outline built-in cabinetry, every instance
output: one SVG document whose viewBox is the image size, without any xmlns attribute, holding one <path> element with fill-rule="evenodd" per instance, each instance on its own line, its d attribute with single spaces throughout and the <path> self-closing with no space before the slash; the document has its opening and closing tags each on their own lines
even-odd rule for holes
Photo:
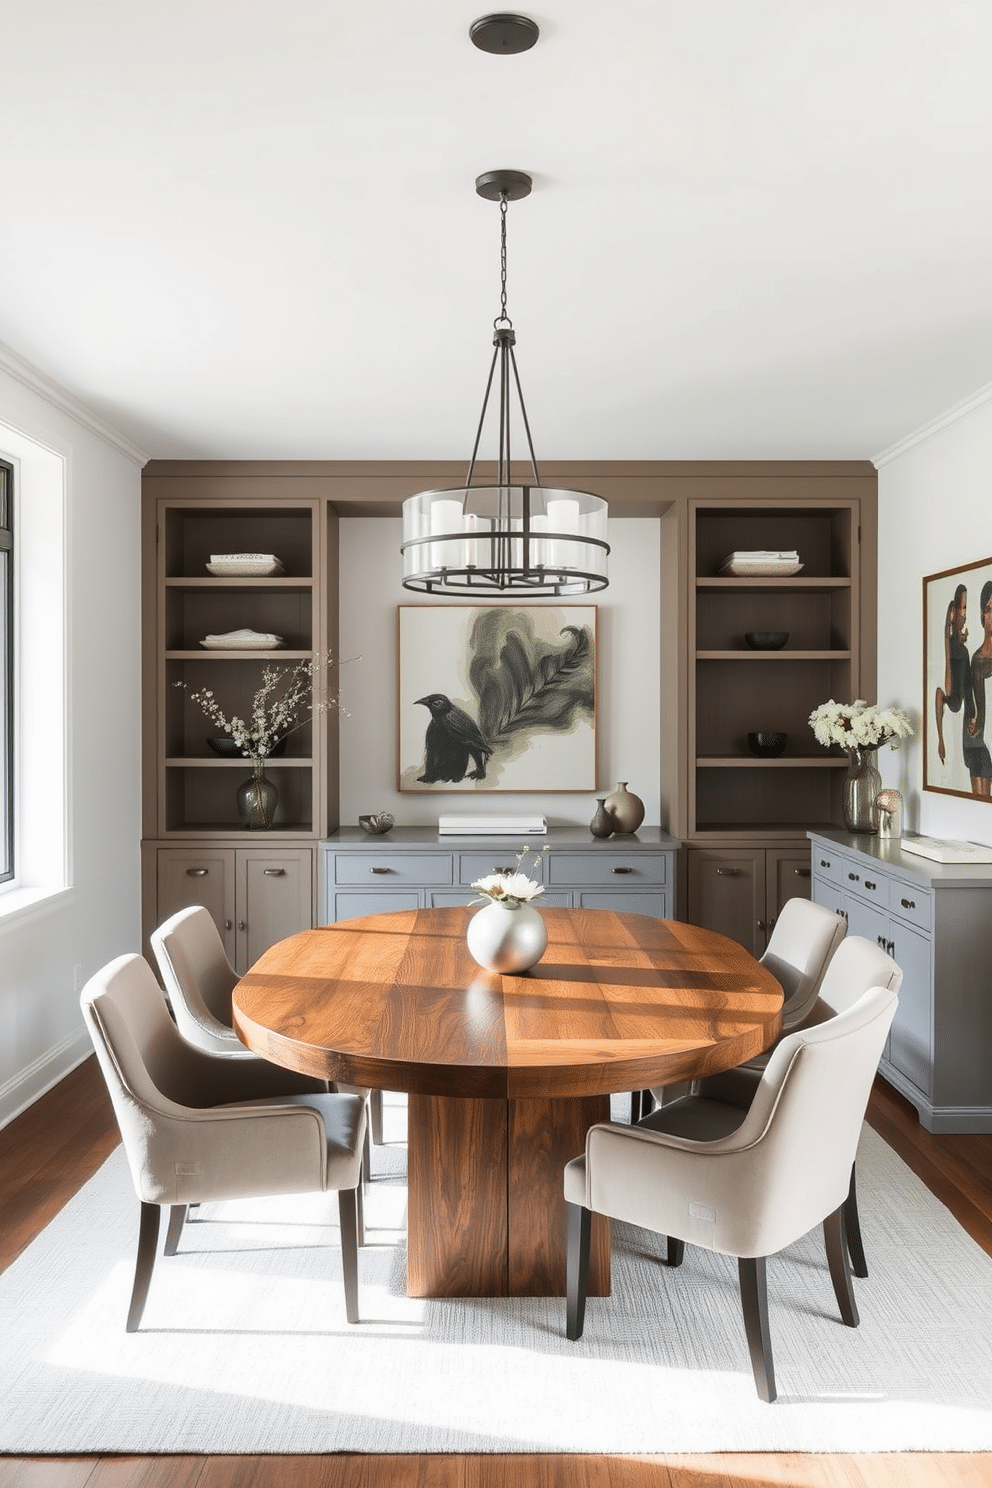
<svg viewBox="0 0 992 1488">
<path fill-rule="evenodd" d="M 272 830 L 246 831 L 237 812 L 237 789 L 252 773 L 247 759 L 218 757 L 206 741 L 223 733 L 191 698 L 192 693 L 210 689 L 224 715 L 248 719 L 266 668 L 288 669 L 317 660 L 318 687 L 327 675 L 319 664 L 336 650 L 336 514 L 315 478 L 237 477 L 208 474 L 180 479 L 161 474 L 145 486 L 143 520 L 143 724 L 145 737 L 143 875 L 143 934 L 181 906 L 202 901 L 213 913 L 235 965 L 243 971 L 271 942 L 313 923 L 315 908 L 314 843 L 337 824 L 336 715 L 332 709 L 290 734 L 283 754 L 266 761 L 265 772 L 279 793 Z M 209 569 L 214 554 L 275 554 L 282 570 L 269 576 L 219 575 Z M 282 638 L 270 649 L 216 649 L 201 642 L 240 630 Z"/>
<path fill-rule="evenodd" d="M 845 756 L 822 749 L 815 741 L 807 717 L 820 702 L 868 695 L 874 683 L 874 493 L 862 482 L 797 481 L 752 482 L 753 494 L 724 494 L 718 487 L 673 508 L 664 521 L 665 695 L 679 698 L 667 717 L 662 760 L 663 792 L 670 806 L 670 829 L 687 843 L 683 873 L 687 918 L 735 937 L 760 956 L 784 900 L 810 892 L 806 830 L 840 823 Z M 726 575 L 719 572 L 729 553 L 797 550 L 802 571 L 788 575 Z M 788 736 L 781 755 L 757 758 L 749 748 L 748 733 L 781 732 Z M 744 635 L 764 630 L 789 633 L 782 649 L 751 649 Z"/>
<path fill-rule="evenodd" d="M 501 870 L 516 871 L 520 839 L 440 836 L 435 828 L 396 828 L 382 837 L 371 837 L 357 828 L 342 828 L 320 844 L 319 922 L 324 923 L 394 910 L 468 905 L 473 900 L 472 881 Z M 551 828 L 546 837 L 532 837 L 520 870 L 545 886 L 538 903 L 558 907 L 608 908 L 669 918 L 675 918 L 675 860 L 679 843 L 658 828 L 643 828 L 634 836 L 594 839 L 586 828 Z"/>
<path fill-rule="evenodd" d="M 992 1132 L 992 998 L 988 972 L 992 962 L 992 866 L 939 865 L 902 850 L 898 842 L 834 832 L 810 835 L 814 901 L 845 915 L 850 932 L 878 942 L 897 961 L 903 972 L 898 1007 L 879 1072 L 915 1106 L 925 1129 L 936 1133 Z"/>
</svg>

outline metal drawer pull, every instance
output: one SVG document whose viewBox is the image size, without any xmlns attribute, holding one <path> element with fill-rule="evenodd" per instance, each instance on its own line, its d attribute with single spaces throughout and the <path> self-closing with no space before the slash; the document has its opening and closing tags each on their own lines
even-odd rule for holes
<svg viewBox="0 0 992 1488">
<path fill-rule="evenodd" d="M 811 875 L 811 869 L 808 867 L 798 867 L 794 870 L 796 875 L 797 876 L 809 878 Z"/>
<path fill-rule="evenodd" d="M 281 867 L 276 868 L 267 868 L 263 869 L 263 876 L 283 876 L 286 870 Z"/>
<path fill-rule="evenodd" d="M 900 902 L 903 907 L 909 909 L 916 909 L 916 902 L 905 898 L 902 898 Z"/>
<path fill-rule="evenodd" d="M 381 866 L 372 866 L 370 869 L 370 873 L 374 875 L 387 875 L 392 871 L 389 867 Z"/>
<path fill-rule="evenodd" d="M 736 868 L 717 867 L 716 872 L 717 876 L 737 876 L 740 870 Z"/>
<path fill-rule="evenodd" d="M 859 875 L 852 872 L 848 872 L 848 877 L 850 881 L 856 882 L 860 881 Z"/>
<path fill-rule="evenodd" d="M 243 932 L 246 928 L 246 922 L 243 920 L 238 920 L 238 929 Z"/>
<path fill-rule="evenodd" d="M 628 866 L 617 866 L 612 869 L 613 874 L 631 874 L 634 870 Z"/>
<path fill-rule="evenodd" d="M 864 885 L 866 889 L 872 891 L 876 890 L 877 886 L 876 882 L 866 880 Z"/>
<path fill-rule="evenodd" d="M 231 919 L 225 919 L 225 929 L 229 931 L 232 927 L 232 923 L 233 923 Z"/>
<path fill-rule="evenodd" d="M 895 944 L 894 940 L 889 940 L 886 945 L 886 947 L 888 954 L 894 957 L 895 953 Z"/>
<path fill-rule="evenodd" d="M 819 866 L 823 868 L 829 868 L 831 865 L 831 861 L 821 858 Z"/>
<path fill-rule="evenodd" d="M 186 869 L 187 876 L 198 877 L 208 875 L 208 869 L 202 867 L 198 868 L 193 868 L 191 867 Z"/>
</svg>

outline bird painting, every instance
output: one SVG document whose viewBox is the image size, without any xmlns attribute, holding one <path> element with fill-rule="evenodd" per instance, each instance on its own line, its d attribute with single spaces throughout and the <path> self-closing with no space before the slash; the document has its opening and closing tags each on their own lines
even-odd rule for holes
<svg viewBox="0 0 992 1488">
<path fill-rule="evenodd" d="M 480 731 L 478 725 L 465 710 L 457 706 L 444 693 L 431 693 L 415 701 L 429 708 L 431 719 L 426 728 L 424 773 L 417 777 L 420 783 L 458 782 L 464 779 L 484 780 L 486 776 L 486 762 L 494 751 Z M 476 767 L 472 770 L 468 768 L 470 758 Z"/>
</svg>

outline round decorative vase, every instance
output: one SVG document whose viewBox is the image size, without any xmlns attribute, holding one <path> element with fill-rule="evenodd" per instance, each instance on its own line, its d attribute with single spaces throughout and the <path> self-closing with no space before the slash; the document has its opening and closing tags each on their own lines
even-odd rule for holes
<svg viewBox="0 0 992 1488">
<path fill-rule="evenodd" d="M 875 834 L 874 801 L 882 786 L 881 778 L 876 766 L 876 751 L 872 749 L 848 750 L 848 772 L 843 784 L 843 813 L 846 827 L 851 833 Z"/>
<path fill-rule="evenodd" d="M 633 834 L 644 820 L 645 808 L 640 798 L 628 791 L 626 782 L 619 782 L 615 790 L 605 798 L 605 808 L 610 814 L 614 823 L 614 831 L 623 834 Z"/>
<path fill-rule="evenodd" d="M 474 960 L 487 970 L 502 973 L 514 973 L 526 970 L 539 962 L 547 946 L 547 929 L 539 912 L 530 905 L 522 904 L 515 909 L 493 902 L 480 909 L 472 918 L 467 929 L 467 946 Z"/>
<path fill-rule="evenodd" d="M 253 760 L 253 774 L 237 789 L 237 806 L 246 830 L 263 830 L 272 827 L 278 799 L 277 789 L 264 775 L 265 759 Z"/>
<path fill-rule="evenodd" d="M 590 830 L 593 836 L 600 838 L 605 838 L 611 835 L 616 828 L 612 814 L 606 809 L 605 798 L 597 798 L 597 808 L 590 825 Z"/>
</svg>

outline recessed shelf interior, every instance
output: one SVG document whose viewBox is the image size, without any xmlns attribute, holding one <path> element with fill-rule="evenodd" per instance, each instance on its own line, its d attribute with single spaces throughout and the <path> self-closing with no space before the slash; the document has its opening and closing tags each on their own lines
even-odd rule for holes
<svg viewBox="0 0 992 1488">
<path fill-rule="evenodd" d="M 169 767 L 165 769 L 165 797 L 166 831 L 196 830 L 229 832 L 241 830 L 243 825 L 238 812 L 236 794 L 238 786 L 252 776 L 250 762 L 241 761 L 239 773 L 232 771 L 221 773 L 201 768 Z M 279 792 L 273 830 L 312 831 L 312 775 L 308 769 L 280 768 L 280 761 L 268 761 L 264 772 Z"/>
<path fill-rule="evenodd" d="M 745 509 L 713 507 L 700 510 L 697 515 L 695 546 L 697 575 L 703 577 L 716 575 L 726 557 L 733 551 L 744 550 L 797 551 L 804 579 L 815 577 L 851 577 L 852 551 L 850 536 L 850 512 L 848 508 L 762 507 L 757 503 Z"/>
<path fill-rule="evenodd" d="M 793 832 L 815 821 L 829 822 L 836 819 L 843 772 L 831 770 L 768 769 L 708 768 L 695 771 L 696 824 L 699 831 L 738 830 L 747 826 L 759 826 L 764 830 L 772 830 L 772 824 Z"/>
<path fill-rule="evenodd" d="M 281 560 L 287 576 L 312 577 L 314 557 L 314 517 L 312 508 L 235 506 L 195 508 L 186 505 L 165 509 L 165 576 L 171 578 L 191 577 L 198 578 L 209 577 L 206 566 L 213 554 L 240 552 L 272 553 Z"/>
<path fill-rule="evenodd" d="M 311 589 L 289 589 L 280 585 L 265 589 L 261 580 L 253 587 L 192 588 L 168 587 L 165 597 L 165 650 L 198 650 L 204 637 L 244 629 L 281 636 L 288 650 L 312 650 L 313 620 L 313 597 Z"/>
</svg>

